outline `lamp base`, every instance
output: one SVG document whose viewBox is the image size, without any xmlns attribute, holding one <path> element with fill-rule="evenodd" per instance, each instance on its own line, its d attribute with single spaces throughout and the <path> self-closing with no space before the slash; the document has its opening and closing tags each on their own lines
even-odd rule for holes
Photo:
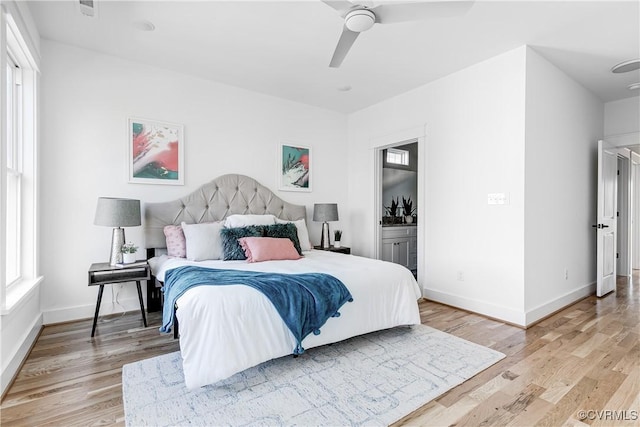
<svg viewBox="0 0 640 427">
<path fill-rule="evenodd" d="M 110 265 L 115 265 L 123 262 L 123 258 L 122 256 L 121 249 L 125 242 L 125 237 L 124 228 L 120 227 L 113 229 L 111 246 L 110 261 Z"/>
<path fill-rule="evenodd" d="M 330 247 L 329 228 L 329 224 L 325 221 L 322 226 L 321 245 L 322 249 L 327 249 Z"/>
</svg>

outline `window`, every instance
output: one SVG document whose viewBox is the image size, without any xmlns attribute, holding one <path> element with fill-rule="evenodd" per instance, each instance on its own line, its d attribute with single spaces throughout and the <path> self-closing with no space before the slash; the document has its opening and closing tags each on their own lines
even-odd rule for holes
<svg viewBox="0 0 640 427">
<path fill-rule="evenodd" d="M 28 32 L 21 33 L 20 29 L 25 26 L 17 3 L 3 3 L 0 13 L 0 37 L 7 41 L 0 45 L 0 155 L 0 316 L 11 312 L 23 298 L 32 292 L 42 280 L 37 267 L 37 161 L 37 115 L 38 63 L 33 40 Z"/>
<path fill-rule="evenodd" d="M 8 54 L 6 69 L 6 158 L 7 165 L 6 170 L 7 175 L 6 184 L 6 274 L 5 283 L 9 286 L 21 279 L 21 247 L 20 242 L 21 234 L 21 192 L 22 170 L 22 111 L 21 70 L 9 54 Z"/>
<path fill-rule="evenodd" d="M 391 148 L 387 148 L 386 162 L 389 163 L 407 166 L 409 165 L 409 151 Z"/>
</svg>

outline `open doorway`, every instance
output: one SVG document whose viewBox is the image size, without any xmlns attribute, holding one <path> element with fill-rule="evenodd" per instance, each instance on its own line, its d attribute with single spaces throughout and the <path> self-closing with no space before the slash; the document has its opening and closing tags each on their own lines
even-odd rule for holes
<svg viewBox="0 0 640 427">
<path fill-rule="evenodd" d="M 412 254 L 417 258 L 416 268 L 412 269 L 422 292 L 426 281 L 426 259 L 425 242 L 427 238 L 426 227 L 426 174 L 427 140 L 426 133 L 427 125 L 398 131 L 372 138 L 371 142 L 374 158 L 373 168 L 374 182 L 374 190 L 372 210 L 374 221 L 374 258 L 379 259 L 390 256 L 382 252 L 391 248 L 395 249 L 394 255 L 398 254 L 398 262 L 404 264 L 405 260 L 400 258 L 400 254 L 407 254 L 406 261 L 407 268 L 413 259 Z M 391 216 L 385 207 L 391 207 L 391 198 L 387 194 L 387 199 L 383 199 L 383 158 L 386 150 L 391 148 L 396 149 L 408 145 L 417 149 L 415 166 L 417 183 L 415 196 L 411 197 L 412 207 L 411 224 L 407 225 L 407 218 L 392 221 L 397 222 L 403 221 L 403 225 L 398 224 L 394 227 L 383 227 L 383 221 L 390 222 L 385 216 Z M 398 193 L 396 216 L 404 213 L 404 207 L 402 203 L 402 193 Z M 386 238 L 392 239 L 397 238 L 401 239 L 410 238 L 406 247 L 403 241 L 387 240 L 388 246 L 383 247 L 383 231 Z M 395 234 L 405 232 L 405 236 L 389 236 L 389 230 L 396 228 Z M 406 200 L 409 193 L 404 193 Z M 409 248 L 408 254 L 404 248 Z"/>
<path fill-rule="evenodd" d="M 417 139 L 398 143 L 379 149 L 380 183 L 378 191 L 380 204 L 378 205 L 379 213 L 380 236 L 378 258 L 383 260 L 400 264 L 411 270 L 415 277 L 418 278 L 418 207 L 421 202 L 418 190 L 418 166 L 419 160 Z"/>
<path fill-rule="evenodd" d="M 631 241 L 632 226 L 631 221 L 631 176 L 630 157 L 627 150 L 620 150 L 617 161 L 617 228 L 618 232 L 617 236 L 617 252 L 616 267 L 617 275 L 622 276 L 630 276 L 632 272 L 631 267 L 631 258 L 632 254 Z"/>
<path fill-rule="evenodd" d="M 599 298 L 616 290 L 616 276 L 631 277 L 635 268 L 639 266 L 637 262 L 640 248 L 638 248 L 640 229 L 639 211 L 640 187 L 639 182 L 640 166 L 640 144 L 626 145 L 599 140 L 598 147 L 597 220 L 593 227 L 597 228 L 596 247 L 596 293 Z M 634 134 L 640 141 L 640 133 Z"/>
<path fill-rule="evenodd" d="M 640 232 L 638 218 L 638 184 L 640 169 L 640 156 L 624 146 L 618 149 L 617 170 L 617 224 L 618 236 L 616 244 L 617 253 L 616 266 L 617 275 L 630 277 L 635 269 L 640 268 L 638 261 L 638 244 Z"/>
</svg>

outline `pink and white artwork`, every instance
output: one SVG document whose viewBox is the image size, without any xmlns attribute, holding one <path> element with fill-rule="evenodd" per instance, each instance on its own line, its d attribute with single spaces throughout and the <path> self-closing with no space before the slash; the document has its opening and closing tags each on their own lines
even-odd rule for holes
<svg viewBox="0 0 640 427">
<path fill-rule="evenodd" d="M 133 119 L 129 120 L 129 182 L 134 183 L 184 185 L 183 150 L 184 142 L 182 125 L 143 119 Z"/>
</svg>

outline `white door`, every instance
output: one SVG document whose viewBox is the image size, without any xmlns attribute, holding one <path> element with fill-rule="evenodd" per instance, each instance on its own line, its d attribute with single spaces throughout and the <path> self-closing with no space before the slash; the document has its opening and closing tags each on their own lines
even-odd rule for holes
<svg viewBox="0 0 640 427">
<path fill-rule="evenodd" d="M 597 296 L 600 297 L 616 289 L 616 260 L 617 234 L 616 230 L 617 220 L 617 152 L 613 146 L 603 141 L 598 141 L 598 183 L 597 206 L 597 222 L 594 226 L 597 230 Z"/>
</svg>

